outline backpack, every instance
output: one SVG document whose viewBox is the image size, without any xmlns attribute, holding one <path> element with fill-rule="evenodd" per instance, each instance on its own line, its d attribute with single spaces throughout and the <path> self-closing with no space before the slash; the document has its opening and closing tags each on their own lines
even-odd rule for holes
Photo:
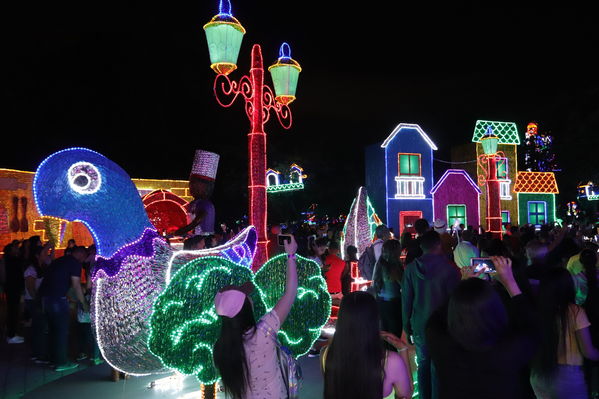
<svg viewBox="0 0 599 399">
<path fill-rule="evenodd" d="M 302 373 L 301 368 L 297 360 L 293 356 L 289 349 L 281 344 L 278 339 L 275 333 L 271 328 L 264 329 L 270 337 L 275 341 L 276 347 L 276 354 L 277 356 L 281 374 L 284 384 L 287 390 L 287 397 L 284 399 L 298 399 L 299 395 L 299 386 L 302 379 Z"/>
<path fill-rule="evenodd" d="M 372 280 L 374 268 L 376 261 L 373 244 L 372 246 L 367 247 L 365 251 L 360 255 L 358 262 L 358 268 L 362 277 L 367 280 Z"/>
</svg>

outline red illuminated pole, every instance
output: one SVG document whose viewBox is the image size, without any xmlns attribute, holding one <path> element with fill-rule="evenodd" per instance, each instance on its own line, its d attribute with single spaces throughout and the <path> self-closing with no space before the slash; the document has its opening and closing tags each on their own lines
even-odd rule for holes
<svg viewBox="0 0 599 399">
<path fill-rule="evenodd" d="M 501 239 L 502 235 L 502 223 L 500 199 L 500 183 L 497 177 L 497 162 L 498 158 L 495 154 L 493 155 L 487 156 L 488 164 L 488 176 L 486 181 L 487 185 L 487 231 L 492 232 L 492 237 Z"/>
<path fill-rule="evenodd" d="M 260 46 L 256 44 L 252 47 L 250 76 L 253 94 L 251 99 L 252 109 L 250 120 L 252 129 L 248 135 L 249 177 L 248 187 L 249 195 L 249 223 L 255 227 L 258 235 L 257 250 L 253 263 L 254 269 L 265 263 L 268 258 L 267 246 L 268 246 L 266 219 L 267 215 L 266 170 L 267 159 L 266 148 L 266 135 L 264 131 L 263 104 L 263 88 L 264 72 L 262 55 Z"/>
<path fill-rule="evenodd" d="M 214 90 L 217 100 L 222 107 L 230 107 L 239 94 L 245 99 L 245 110 L 250 122 L 250 131 L 248 135 L 248 147 L 249 169 L 248 179 L 249 223 L 255 227 L 258 235 L 258 241 L 252 269 L 256 270 L 268 260 L 267 215 L 266 166 L 267 165 L 266 136 L 264 125 L 269 119 L 271 109 L 275 111 L 278 119 L 283 128 L 290 129 L 292 122 L 292 115 L 288 106 L 277 102 L 271 88 L 264 84 L 264 71 L 261 47 L 256 43 L 252 48 L 250 74 L 242 76 L 238 81 L 233 81 L 226 75 L 221 73 L 216 76 L 214 83 Z M 219 91 L 230 97 L 228 101 L 222 101 L 219 97 Z"/>
</svg>

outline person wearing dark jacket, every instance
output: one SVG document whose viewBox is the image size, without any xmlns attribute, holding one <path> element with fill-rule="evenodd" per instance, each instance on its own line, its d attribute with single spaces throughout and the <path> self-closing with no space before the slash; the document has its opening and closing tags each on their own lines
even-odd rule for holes
<svg viewBox="0 0 599 399">
<path fill-rule="evenodd" d="M 420 246 L 424 254 L 407 265 L 402 282 L 402 317 L 404 330 L 408 336 L 412 336 L 415 345 L 418 365 L 418 386 L 420 398 L 425 399 L 435 398 L 435 373 L 425 340 L 425 330 L 426 324 L 431 314 L 447 302 L 448 298 L 460 280 L 460 274 L 458 268 L 448 260 L 442 251 L 440 236 L 436 231 L 428 231 L 420 237 Z"/>
<path fill-rule="evenodd" d="M 498 273 L 493 276 L 505 289 L 510 297 L 505 303 L 491 282 L 477 278 L 477 274 L 460 282 L 450 297 L 448 305 L 441 308 L 432 315 L 427 325 L 426 334 L 428 348 L 435 367 L 439 399 L 476 398 L 494 399 L 505 398 L 521 399 L 530 397 L 530 387 L 527 380 L 528 366 L 537 348 L 538 334 L 538 326 L 531 300 L 522 293 L 513 275 L 511 259 L 503 257 L 492 257 Z M 463 380 L 467 375 L 467 383 Z"/>
</svg>

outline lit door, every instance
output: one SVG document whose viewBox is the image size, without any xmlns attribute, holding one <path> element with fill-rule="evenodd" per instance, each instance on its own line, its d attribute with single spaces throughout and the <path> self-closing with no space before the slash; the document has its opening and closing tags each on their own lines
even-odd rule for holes
<svg viewBox="0 0 599 399">
<path fill-rule="evenodd" d="M 413 234 L 417 234 L 415 229 L 414 226 L 415 221 L 422 218 L 422 211 L 400 211 L 399 220 L 400 232 L 400 236 L 405 230 Z"/>
</svg>

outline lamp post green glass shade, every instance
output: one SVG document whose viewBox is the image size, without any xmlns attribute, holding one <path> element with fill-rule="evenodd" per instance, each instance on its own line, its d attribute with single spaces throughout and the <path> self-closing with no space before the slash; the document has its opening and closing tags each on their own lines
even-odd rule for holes
<svg viewBox="0 0 599 399">
<path fill-rule="evenodd" d="M 219 13 L 210 20 L 204 27 L 209 49 L 211 64 L 211 68 L 217 73 L 227 75 L 237 68 L 237 61 L 243 37 L 246 31 L 236 18 L 231 15 L 230 10 L 230 4 L 228 0 L 221 0 L 219 8 Z"/>
<path fill-rule="evenodd" d="M 289 45 L 286 43 L 282 43 L 279 53 L 279 57 L 276 63 L 270 66 L 268 69 L 271 74 L 274 86 L 276 99 L 279 103 L 288 104 L 295 100 L 296 89 L 301 68 L 299 63 L 291 58 L 291 51 Z"/>
<path fill-rule="evenodd" d="M 485 135 L 480 141 L 483 148 L 484 153 L 487 155 L 493 155 L 497 153 L 497 150 L 499 139 L 493 132 L 492 127 L 489 126 Z"/>
</svg>

